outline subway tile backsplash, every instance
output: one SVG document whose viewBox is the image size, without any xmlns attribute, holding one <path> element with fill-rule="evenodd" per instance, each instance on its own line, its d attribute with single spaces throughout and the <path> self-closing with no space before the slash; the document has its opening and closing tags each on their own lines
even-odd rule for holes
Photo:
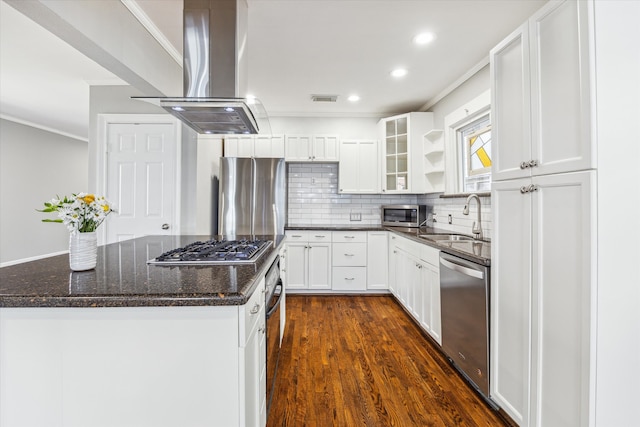
<svg viewBox="0 0 640 427">
<path fill-rule="evenodd" d="M 381 206 L 388 204 L 426 204 L 432 206 L 436 217 L 435 227 L 461 233 L 470 234 L 473 221 L 475 221 L 477 208 L 473 201 L 469 216 L 462 215 L 465 198 L 438 198 L 439 194 L 425 195 L 338 194 L 338 163 L 287 163 L 288 213 L 287 222 L 288 226 L 323 225 L 330 226 L 381 225 Z M 489 197 L 482 197 L 482 207 L 483 231 L 486 237 L 491 236 L 491 206 Z M 448 224 L 448 214 L 452 215 L 452 224 Z M 351 217 L 358 217 L 359 213 L 360 221 L 352 221 Z"/>
</svg>

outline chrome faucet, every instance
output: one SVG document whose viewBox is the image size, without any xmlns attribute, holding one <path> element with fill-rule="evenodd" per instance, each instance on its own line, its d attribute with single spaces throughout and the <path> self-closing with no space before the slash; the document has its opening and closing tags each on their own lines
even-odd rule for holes
<svg viewBox="0 0 640 427">
<path fill-rule="evenodd" d="M 469 204 L 472 199 L 475 199 L 478 207 L 477 212 L 477 221 L 474 222 L 472 228 L 472 232 L 474 235 L 475 239 L 482 240 L 483 236 L 481 220 L 481 202 L 479 196 L 476 194 L 471 194 L 466 198 L 466 203 L 463 210 L 464 215 L 469 215 Z"/>
</svg>

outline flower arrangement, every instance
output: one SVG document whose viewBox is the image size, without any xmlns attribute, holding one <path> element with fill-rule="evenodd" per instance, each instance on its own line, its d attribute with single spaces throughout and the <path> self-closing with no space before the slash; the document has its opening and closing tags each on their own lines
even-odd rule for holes
<svg viewBox="0 0 640 427">
<path fill-rule="evenodd" d="M 61 199 L 58 196 L 50 201 L 44 203 L 45 208 L 38 211 L 47 213 L 52 212 L 57 212 L 58 219 L 43 219 L 42 222 L 49 222 L 64 223 L 72 234 L 77 233 L 94 232 L 110 213 L 114 211 L 110 203 L 103 197 L 97 197 L 93 194 L 83 193 L 73 194 L 72 197 L 65 197 Z"/>
</svg>

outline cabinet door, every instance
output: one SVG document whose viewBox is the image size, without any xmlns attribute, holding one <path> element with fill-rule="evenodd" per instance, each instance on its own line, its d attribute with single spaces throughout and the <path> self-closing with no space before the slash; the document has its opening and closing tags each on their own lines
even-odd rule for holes
<svg viewBox="0 0 640 427">
<path fill-rule="evenodd" d="M 417 302 L 421 305 L 421 314 L 420 323 L 423 329 L 429 333 L 435 341 L 441 344 L 441 322 L 440 299 L 439 266 L 423 262 L 421 265 L 421 289 L 422 287 L 421 300 Z"/>
<path fill-rule="evenodd" d="M 492 208 L 495 227 L 492 240 L 491 317 L 491 370 L 490 395 L 520 426 L 527 425 L 529 414 L 529 376 L 531 345 L 530 340 L 531 249 L 531 197 L 529 193 L 522 193 L 521 188 L 527 188 L 531 183 L 530 179 L 517 180 L 492 183 Z"/>
<path fill-rule="evenodd" d="M 359 164 L 358 171 L 358 193 L 367 193 L 374 194 L 380 192 L 379 181 L 378 144 L 376 140 L 367 140 L 365 141 L 360 141 L 358 153 Z"/>
<path fill-rule="evenodd" d="M 386 232 L 367 232 L 367 289 L 388 289 L 388 268 L 389 262 L 388 239 Z"/>
<path fill-rule="evenodd" d="M 254 139 L 254 149 L 255 157 L 261 158 L 265 158 L 276 157 L 272 155 L 272 139 L 270 135 L 256 135 Z"/>
<path fill-rule="evenodd" d="M 342 140 L 340 143 L 340 160 L 338 166 L 338 177 L 339 183 L 338 187 L 340 193 L 358 193 L 359 191 L 358 169 L 359 161 L 359 145 L 358 141 L 352 140 Z"/>
<path fill-rule="evenodd" d="M 531 421 L 531 426 L 589 425 L 590 353 L 592 346 L 590 331 L 595 309 L 592 305 L 594 280 L 592 269 L 596 262 L 595 249 L 591 245 L 592 230 L 595 222 L 592 217 L 595 185 L 595 171 L 561 174 L 533 178 L 533 184 L 537 190 L 532 193 L 533 206 L 532 215 L 533 228 L 532 315 Z"/>
<path fill-rule="evenodd" d="M 243 350 L 244 354 L 244 423 L 241 425 L 259 426 L 263 426 L 262 421 L 263 416 L 262 411 L 263 404 L 266 398 L 266 376 L 264 370 L 266 362 L 265 325 L 266 320 L 261 320 L 252 331 L 246 345 Z M 262 310 L 262 317 L 264 318 L 264 310 Z"/>
<path fill-rule="evenodd" d="M 339 138 L 335 135 L 313 135 L 313 151 L 312 156 L 314 161 L 339 161 L 339 144 L 338 146 Z"/>
<path fill-rule="evenodd" d="M 302 289 L 307 288 L 307 248 L 308 244 L 305 242 L 303 243 L 291 243 L 287 244 L 286 275 L 287 281 L 286 286 L 290 289 Z"/>
<path fill-rule="evenodd" d="M 224 141 L 224 157 L 239 157 L 250 158 L 254 156 L 253 148 L 254 142 L 254 136 L 234 135 L 232 136 L 225 136 Z"/>
<path fill-rule="evenodd" d="M 286 161 L 292 161 L 301 162 L 312 161 L 312 143 L 310 135 L 286 135 L 285 140 L 285 157 Z"/>
<path fill-rule="evenodd" d="M 521 168 L 522 162 L 531 160 L 530 112 L 529 37 L 527 22 L 490 51 L 491 108 L 492 130 L 492 181 L 530 176 L 530 168 Z"/>
<path fill-rule="evenodd" d="M 538 175 L 583 170 L 595 167 L 591 146 L 590 52 L 589 47 L 588 2 L 580 2 L 567 1 L 550 3 L 532 16 L 529 22 L 531 63 L 532 139 L 532 158 L 537 161 L 537 166 L 531 169 L 532 175 Z"/>
<path fill-rule="evenodd" d="M 392 294 L 397 297 L 396 276 L 396 261 L 397 249 L 396 244 L 398 241 L 397 237 L 391 233 L 388 233 L 388 244 L 388 288 Z"/>
<path fill-rule="evenodd" d="M 309 245 L 307 262 L 308 274 L 308 289 L 331 289 L 331 243 L 310 243 Z"/>
</svg>

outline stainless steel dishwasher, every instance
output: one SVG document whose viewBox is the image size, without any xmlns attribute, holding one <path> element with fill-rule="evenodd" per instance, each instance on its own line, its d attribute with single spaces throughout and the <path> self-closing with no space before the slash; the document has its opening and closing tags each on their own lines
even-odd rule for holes
<svg viewBox="0 0 640 427">
<path fill-rule="evenodd" d="M 441 301 L 442 335 L 442 348 L 456 367 L 489 402 L 495 405 L 489 398 L 489 303 L 490 289 L 489 268 L 483 265 L 475 263 L 447 253 L 441 252 L 440 257 L 440 279 Z"/>
</svg>

